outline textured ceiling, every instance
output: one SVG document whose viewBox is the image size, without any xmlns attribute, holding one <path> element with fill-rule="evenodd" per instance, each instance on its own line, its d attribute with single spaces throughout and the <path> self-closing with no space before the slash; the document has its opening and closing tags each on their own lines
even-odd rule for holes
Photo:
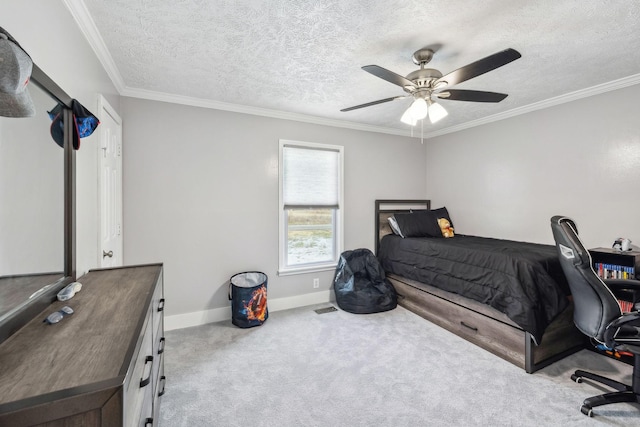
<svg viewBox="0 0 640 427">
<path fill-rule="evenodd" d="M 628 84 L 640 83 L 640 1 L 564 0 L 515 1 L 511 0 L 312 0 L 64 0 L 72 11 L 84 4 L 94 23 L 79 23 L 100 36 L 90 41 L 104 62 L 111 61 L 110 74 L 124 95 L 180 99 L 187 103 L 190 98 L 238 106 L 240 112 L 244 107 L 336 120 L 406 132 L 410 128 L 398 120 L 411 101 L 399 100 L 349 112 L 339 112 L 343 108 L 405 93 L 400 88 L 361 70 L 361 66 L 375 64 L 405 76 L 417 68 L 410 59 L 413 52 L 424 46 L 437 46 L 436 54 L 428 66 L 445 73 L 507 48 L 515 48 L 523 58 L 459 85 L 454 88 L 502 92 L 510 95 L 502 103 L 492 104 L 441 100 L 450 115 L 434 126 L 425 120 L 424 133 L 432 134 L 529 109 L 553 99 L 568 99 L 576 90 L 583 94 L 622 79 Z"/>
</svg>

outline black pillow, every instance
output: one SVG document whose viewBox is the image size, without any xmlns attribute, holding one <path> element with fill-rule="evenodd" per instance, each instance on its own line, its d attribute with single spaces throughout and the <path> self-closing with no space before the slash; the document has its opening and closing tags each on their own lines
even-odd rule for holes
<svg viewBox="0 0 640 427">
<path fill-rule="evenodd" d="M 403 237 L 443 237 L 437 221 L 438 217 L 434 215 L 433 211 L 418 211 L 420 212 L 404 213 L 399 213 L 394 215 Z"/>
</svg>

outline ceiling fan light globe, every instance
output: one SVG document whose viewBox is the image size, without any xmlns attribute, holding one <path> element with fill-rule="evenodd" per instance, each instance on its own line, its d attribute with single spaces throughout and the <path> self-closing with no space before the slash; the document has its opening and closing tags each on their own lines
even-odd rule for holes
<svg viewBox="0 0 640 427">
<path fill-rule="evenodd" d="M 433 102 L 429 107 L 429 118 L 432 124 L 436 123 L 437 122 L 448 115 L 448 113 L 445 108 L 441 105 L 437 103 Z"/>
<path fill-rule="evenodd" d="M 424 119 L 428 113 L 428 108 L 426 100 L 422 98 L 417 98 L 410 107 L 412 113 L 416 120 Z"/>
<path fill-rule="evenodd" d="M 409 107 L 404 113 L 401 118 L 401 122 L 414 127 L 417 122 L 417 120 L 413 115 L 411 107 Z"/>
</svg>

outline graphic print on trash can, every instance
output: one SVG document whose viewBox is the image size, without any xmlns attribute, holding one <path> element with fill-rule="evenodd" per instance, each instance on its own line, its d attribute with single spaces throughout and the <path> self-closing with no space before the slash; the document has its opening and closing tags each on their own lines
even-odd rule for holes
<svg viewBox="0 0 640 427">
<path fill-rule="evenodd" d="M 255 320 L 264 321 L 267 308 L 266 287 L 262 286 L 257 288 L 252 291 L 250 300 L 247 303 L 243 304 L 244 308 L 244 314 L 248 320 Z"/>
<path fill-rule="evenodd" d="M 251 271 L 249 272 L 239 273 L 231 277 L 229 285 L 229 299 L 233 302 L 231 303 L 232 313 L 232 323 L 237 326 L 243 328 L 248 328 L 262 325 L 268 317 L 267 296 L 267 285 L 268 279 L 267 275 L 261 272 Z"/>
</svg>

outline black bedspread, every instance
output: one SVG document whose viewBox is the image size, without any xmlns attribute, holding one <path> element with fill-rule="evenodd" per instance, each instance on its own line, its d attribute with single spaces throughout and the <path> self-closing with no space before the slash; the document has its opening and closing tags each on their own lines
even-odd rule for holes
<svg viewBox="0 0 640 427">
<path fill-rule="evenodd" d="M 385 271 L 434 286 L 486 304 L 504 313 L 524 330 L 532 334 L 538 344 L 546 328 L 557 315 L 567 307 L 569 290 L 565 277 L 561 269 L 555 246 L 462 235 L 457 235 L 453 238 L 404 238 L 394 235 L 387 235 L 381 241 L 378 256 Z"/>
</svg>

